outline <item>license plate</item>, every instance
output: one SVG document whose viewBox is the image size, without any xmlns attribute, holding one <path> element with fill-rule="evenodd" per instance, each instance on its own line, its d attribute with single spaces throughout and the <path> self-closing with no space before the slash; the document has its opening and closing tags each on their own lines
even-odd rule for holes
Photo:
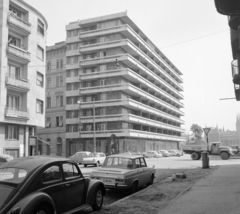
<svg viewBox="0 0 240 214">
<path fill-rule="evenodd" d="M 113 179 L 102 179 L 103 183 L 106 184 L 114 184 L 115 182 L 115 180 Z"/>
</svg>

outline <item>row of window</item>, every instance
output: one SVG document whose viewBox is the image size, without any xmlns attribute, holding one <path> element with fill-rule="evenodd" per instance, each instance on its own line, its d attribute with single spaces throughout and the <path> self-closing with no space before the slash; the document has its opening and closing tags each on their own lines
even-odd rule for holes
<svg viewBox="0 0 240 214">
<path fill-rule="evenodd" d="M 56 79 L 56 86 L 54 87 L 63 87 L 64 85 L 63 76 L 57 76 Z M 53 79 L 51 78 L 47 78 L 47 89 L 52 88 L 53 88 L 53 85 L 51 80 Z"/>
<path fill-rule="evenodd" d="M 62 127 L 63 125 L 63 116 L 57 116 L 55 122 L 56 127 Z M 51 117 L 47 117 L 46 120 L 46 126 L 47 128 L 51 127 Z"/>
<path fill-rule="evenodd" d="M 56 97 L 56 107 L 60 107 L 64 106 L 64 102 L 63 95 L 59 95 L 57 96 Z M 52 98 L 51 97 L 47 97 L 47 104 L 46 108 L 50 108 L 53 107 L 52 104 Z"/>
<path fill-rule="evenodd" d="M 63 68 L 63 59 L 57 59 L 56 62 L 56 69 L 60 69 Z M 52 65 L 51 61 L 48 61 L 47 64 L 47 71 L 50 71 L 52 69 Z"/>
</svg>

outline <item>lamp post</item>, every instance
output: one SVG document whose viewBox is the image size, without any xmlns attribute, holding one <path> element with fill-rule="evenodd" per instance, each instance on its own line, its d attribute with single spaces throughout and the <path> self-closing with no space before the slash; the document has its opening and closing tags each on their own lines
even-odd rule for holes
<svg viewBox="0 0 240 214">
<path fill-rule="evenodd" d="M 208 127 L 204 128 L 203 128 L 205 135 L 206 133 L 207 141 L 207 152 L 209 152 L 208 138 L 208 134 L 211 128 L 211 127 L 206 128 Z"/>
</svg>

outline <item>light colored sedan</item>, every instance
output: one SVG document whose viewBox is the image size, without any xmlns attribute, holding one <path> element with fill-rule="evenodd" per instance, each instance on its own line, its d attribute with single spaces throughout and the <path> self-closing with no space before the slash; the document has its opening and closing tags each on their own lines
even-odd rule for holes
<svg viewBox="0 0 240 214">
<path fill-rule="evenodd" d="M 145 159 L 142 155 L 117 154 L 113 155 L 107 156 L 102 167 L 96 170 L 91 173 L 91 178 L 96 179 L 100 179 L 104 184 L 106 188 L 111 189 L 128 189 L 132 193 L 136 192 L 138 188 L 144 186 L 153 184 L 155 176 L 155 171 L 154 167 L 148 168 Z"/>
<path fill-rule="evenodd" d="M 74 161 L 79 164 L 82 164 L 83 162 L 83 158 L 87 157 L 92 153 L 88 151 L 80 151 L 78 152 L 77 152 L 73 155 L 69 157 L 69 159 Z"/>
<path fill-rule="evenodd" d="M 162 157 L 162 154 L 160 154 L 156 151 L 146 151 L 148 152 L 144 153 L 144 157 L 149 158 L 158 158 Z"/>
<path fill-rule="evenodd" d="M 83 159 L 83 163 L 84 167 L 87 167 L 87 165 L 95 165 L 96 167 L 103 164 L 104 161 L 106 157 L 107 156 L 103 153 L 91 153 L 88 157 L 84 158 Z"/>
<path fill-rule="evenodd" d="M 161 151 L 158 151 L 162 153 L 164 157 L 168 157 L 171 156 L 169 152 L 166 150 L 159 150 Z"/>
</svg>

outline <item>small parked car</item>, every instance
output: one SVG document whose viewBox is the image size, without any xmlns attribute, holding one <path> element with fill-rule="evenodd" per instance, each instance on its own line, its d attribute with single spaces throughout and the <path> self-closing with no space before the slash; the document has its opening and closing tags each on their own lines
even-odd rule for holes
<svg viewBox="0 0 240 214">
<path fill-rule="evenodd" d="M 117 154 L 113 155 L 107 156 L 102 167 L 96 170 L 92 171 L 91 178 L 96 178 L 102 180 L 106 188 L 111 189 L 127 189 L 132 193 L 136 192 L 139 187 L 153 184 L 155 176 L 155 171 L 154 167 L 148 168 L 145 159 L 142 155 Z"/>
<path fill-rule="evenodd" d="M 100 210 L 103 203 L 103 198 L 106 192 L 104 185 L 102 181 L 83 177 L 80 169 L 76 163 L 66 158 L 43 156 L 30 156 L 12 160 L 0 166 L 0 190 L 1 194 L 0 201 L 0 213 L 9 214 L 55 214 L 80 212 L 91 206 L 93 210 Z"/>
<path fill-rule="evenodd" d="M 172 155 L 170 156 L 180 156 L 180 154 L 175 150 L 171 150 L 167 151 Z"/>
<path fill-rule="evenodd" d="M 89 165 L 95 165 L 97 167 L 100 165 L 102 165 L 106 157 L 107 156 L 103 153 L 92 153 L 88 156 L 89 157 L 83 158 L 83 163 L 84 167 L 87 167 Z"/>
<path fill-rule="evenodd" d="M 13 157 L 7 154 L 0 154 L 0 165 L 2 165 L 2 164 L 12 160 L 15 159 Z"/>
<path fill-rule="evenodd" d="M 161 151 L 158 151 L 162 153 L 164 157 L 168 157 L 171 156 L 169 152 L 166 150 L 159 150 Z"/>
<path fill-rule="evenodd" d="M 156 151 L 146 151 L 148 152 L 144 153 L 144 157 L 149 158 L 159 158 L 163 156 Z"/>
<path fill-rule="evenodd" d="M 79 164 L 83 164 L 83 158 L 87 157 L 92 153 L 88 151 L 80 151 L 78 152 L 77 152 L 73 155 L 69 157 L 69 159 L 74 161 Z"/>
</svg>

